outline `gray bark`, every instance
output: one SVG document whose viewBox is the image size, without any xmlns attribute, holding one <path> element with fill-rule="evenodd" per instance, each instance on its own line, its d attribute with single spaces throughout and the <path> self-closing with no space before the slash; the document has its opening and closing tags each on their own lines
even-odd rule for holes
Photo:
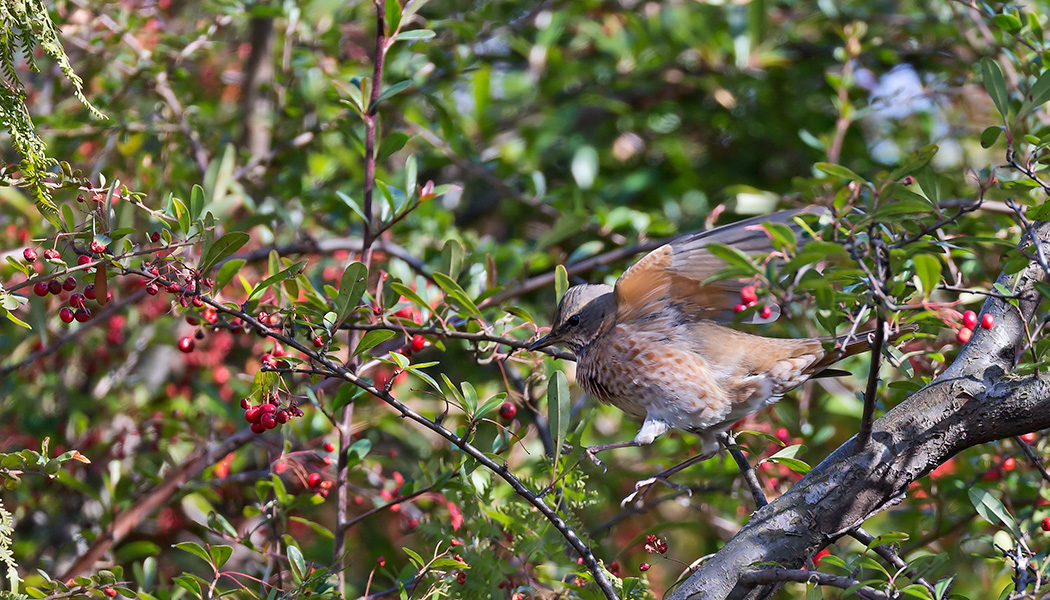
<svg viewBox="0 0 1050 600">
<path fill-rule="evenodd" d="M 990 330 L 979 329 L 942 374 L 875 422 L 870 444 L 858 449 L 855 436 L 830 455 L 786 493 L 758 511 L 726 545 L 668 596 L 668 600 L 703 599 L 755 600 L 770 597 L 782 584 L 745 584 L 741 580 L 742 575 L 762 568 L 756 563 L 775 563 L 787 568 L 799 568 L 819 550 L 875 514 L 903 500 L 909 485 L 963 450 L 984 443 L 1050 427 L 1050 374 L 1016 375 L 1011 373 L 1020 350 L 1026 347 L 1026 330 L 1040 301 L 1034 283 L 1048 278 L 1035 260 L 1023 272 L 1013 275 L 1001 274 L 997 281 L 1023 298 L 1016 307 L 1005 301 L 989 298 L 981 312 L 993 315 L 997 324 Z M 1036 223 L 1034 231 L 1045 251 L 1050 252 L 1050 223 Z"/>
</svg>

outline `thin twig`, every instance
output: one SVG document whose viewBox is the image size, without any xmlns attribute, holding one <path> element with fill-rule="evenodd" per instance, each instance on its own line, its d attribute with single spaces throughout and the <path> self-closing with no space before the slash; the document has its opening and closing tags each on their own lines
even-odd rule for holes
<svg viewBox="0 0 1050 600">
<path fill-rule="evenodd" d="M 740 583 L 744 585 L 764 585 L 791 582 L 830 586 L 845 589 L 860 586 L 854 590 L 857 596 L 866 600 L 891 600 L 896 597 L 868 586 L 862 585 L 860 581 L 849 577 L 801 569 L 786 569 L 778 567 L 774 567 L 747 572 L 741 575 Z"/>
<path fill-rule="evenodd" d="M 886 335 L 886 322 L 881 310 L 877 306 L 876 311 L 876 324 L 871 352 L 871 360 L 864 398 L 862 417 L 857 436 L 857 449 L 862 449 L 870 442 L 875 409 L 883 345 Z"/>
</svg>

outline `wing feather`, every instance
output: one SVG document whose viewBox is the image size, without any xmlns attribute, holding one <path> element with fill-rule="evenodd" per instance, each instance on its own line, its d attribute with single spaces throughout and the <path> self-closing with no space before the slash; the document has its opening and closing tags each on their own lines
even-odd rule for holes
<svg viewBox="0 0 1050 600">
<path fill-rule="evenodd" d="M 748 254 L 761 254 L 773 251 L 768 234 L 762 225 L 769 222 L 785 224 L 798 234 L 803 230 L 795 220 L 796 215 L 821 214 L 827 210 L 817 205 L 749 218 L 709 230 L 687 234 L 649 253 L 625 271 L 617 281 L 615 288 L 619 322 L 636 319 L 659 312 L 671 304 L 694 319 L 709 319 L 718 322 L 733 321 L 733 306 L 739 302 L 739 292 L 745 284 L 734 279 L 702 284 L 705 280 L 725 267 L 726 263 L 707 249 L 708 244 L 717 243 L 730 245 Z M 765 320 L 755 317 L 752 322 L 769 322 L 779 317 L 779 308 L 772 306 L 773 314 Z"/>
</svg>

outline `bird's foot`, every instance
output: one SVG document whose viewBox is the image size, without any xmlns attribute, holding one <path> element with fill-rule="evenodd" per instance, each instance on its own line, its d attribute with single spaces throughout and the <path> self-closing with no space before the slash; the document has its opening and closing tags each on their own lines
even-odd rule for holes
<svg viewBox="0 0 1050 600">
<path fill-rule="evenodd" d="M 636 482 L 634 491 L 623 499 L 620 504 L 625 509 L 629 504 L 640 503 L 651 490 L 656 483 L 662 483 L 678 491 L 683 492 L 690 496 L 692 495 L 692 490 L 687 486 L 671 482 L 664 476 L 659 475 Z"/>
<path fill-rule="evenodd" d="M 597 457 L 596 453 L 605 449 L 599 446 L 591 446 L 586 448 L 585 449 L 585 453 L 594 465 L 602 469 L 603 474 L 607 472 L 607 465 Z"/>
</svg>

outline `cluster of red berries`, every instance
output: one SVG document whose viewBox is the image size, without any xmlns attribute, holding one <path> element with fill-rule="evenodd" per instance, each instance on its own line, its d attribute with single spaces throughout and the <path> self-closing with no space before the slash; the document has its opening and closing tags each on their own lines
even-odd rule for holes
<svg viewBox="0 0 1050 600">
<path fill-rule="evenodd" d="M 957 341 L 962 344 L 967 343 L 971 338 L 978 323 L 978 316 L 973 310 L 964 312 L 962 320 L 963 328 L 957 333 Z M 995 323 L 994 318 L 991 314 L 984 314 L 980 319 L 980 326 L 984 329 L 992 329 Z"/>
<path fill-rule="evenodd" d="M 649 553 L 658 553 L 663 554 L 667 552 L 668 548 L 667 542 L 652 534 L 648 534 L 646 537 L 645 551 Z"/>
<path fill-rule="evenodd" d="M 285 350 L 283 346 L 279 342 L 275 340 L 272 352 L 262 354 L 260 358 L 263 365 L 272 368 L 280 367 L 285 368 L 288 366 L 288 362 L 277 360 L 288 356 L 292 356 L 290 352 Z"/>
<path fill-rule="evenodd" d="M 244 419 L 251 424 L 251 430 L 255 433 L 260 434 L 267 430 L 271 429 L 288 422 L 291 418 L 303 416 L 303 411 L 293 404 L 283 408 L 272 402 L 268 401 L 258 405 L 252 405 L 248 398 L 241 398 L 240 406 L 245 410 Z"/>
<path fill-rule="evenodd" d="M 70 323 L 74 321 L 85 322 L 90 319 L 91 313 L 87 306 L 87 300 L 96 300 L 95 288 L 94 284 L 89 284 L 84 287 L 83 292 L 75 292 L 78 286 L 78 280 L 71 275 L 63 279 L 55 278 L 48 281 L 37 281 L 33 286 L 33 293 L 40 298 L 50 295 L 60 296 L 63 292 L 72 292 L 67 299 L 68 306 L 62 307 L 59 311 L 59 318 L 65 323 Z M 39 257 L 33 248 L 26 248 L 23 252 L 24 258 L 29 262 L 35 262 Z M 46 259 L 59 259 L 60 255 L 57 250 L 46 248 L 43 252 Z M 90 257 L 82 255 L 78 259 L 78 264 L 85 264 L 91 261 Z M 107 299 L 111 296 L 107 291 Z"/>
<path fill-rule="evenodd" d="M 751 307 L 753 307 L 757 304 L 758 298 L 756 287 L 749 285 L 742 288 L 740 292 L 741 302 L 734 306 L 734 312 L 739 313 L 744 311 Z M 766 319 L 772 317 L 772 308 L 769 306 L 762 306 L 759 310 L 759 315 L 762 319 Z"/>
</svg>

